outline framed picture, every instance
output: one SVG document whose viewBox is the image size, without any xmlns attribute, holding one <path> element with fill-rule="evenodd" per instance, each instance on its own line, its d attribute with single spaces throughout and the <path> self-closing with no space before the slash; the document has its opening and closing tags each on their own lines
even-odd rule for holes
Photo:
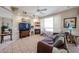
<svg viewBox="0 0 79 59">
<path fill-rule="evenodd" d="M 72 26 L 72 28 L 76 28 L 76 22 L 77 18 L 76 17 L 73 17 L 69 18 L 65 18 L 64 21 L 64 28 L 70 28 L 68 27 Z"/>
</svg>

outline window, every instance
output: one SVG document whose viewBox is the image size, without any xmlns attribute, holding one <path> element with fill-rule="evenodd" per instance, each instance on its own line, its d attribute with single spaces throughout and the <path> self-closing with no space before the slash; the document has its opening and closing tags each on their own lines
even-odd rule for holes
<svg viewBox="0 0 79 59">
<path fill-rule="evenodd" d="M 45 18 L 44 21 L 44 25 L 45 31 L 48 31 L 53 32 L 53 17 L 48 17 L 50 18 Z"/>
</svg>

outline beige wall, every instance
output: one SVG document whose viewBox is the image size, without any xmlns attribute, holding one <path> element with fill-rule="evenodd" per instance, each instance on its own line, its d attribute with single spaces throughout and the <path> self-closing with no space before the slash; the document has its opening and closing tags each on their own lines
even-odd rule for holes
<svg viewBox="0 0 79 59">
<path fill-rule="evenodd" d="M 62 30 L 65 31 L 69 31 L 67 29 L 63 27 L 63 22 L 64 18 L 75 17 L 79 16 L 78 15 L 78 9 L 76 8 L 74 9 L 72 9 L 61 13 L 62 26 Z M 78 26 L 79 26 L 78 22 L 79 24 L 78 19 L 77 17 L 77 25 L 76 29 L 73 30 L 72 33 L 77 34 L 79 34 L 79 31 L 77 30 L 79 30 Z"/>
<path fill-rule="evenodd" d="M 71 9 L 58 14 L 54 15 L 54 26 L 55 32 L 60 31 L 58 32 L 64 31 L 62 32 L 69 31 L 67 29 L 63 27 L 63 22 L 64 18 L 75 17 L 77 17 L 77 25 L 76 29 L 73 30 L 72 33 L 77 35 L 78 34 L 79 36 L 79 19 L 78 14 L 79 16 L 78 11 L 79 13 L 78 8 L 74 8 L 76 9 Z"/>
</svg>

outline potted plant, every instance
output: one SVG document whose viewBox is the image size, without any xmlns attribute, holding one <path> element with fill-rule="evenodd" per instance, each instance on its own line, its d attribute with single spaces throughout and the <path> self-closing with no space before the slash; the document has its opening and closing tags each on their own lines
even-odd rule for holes
<svg viewBox="0 0 79 59">
<path fill-rule="evenodd" d="M 8 26 L 4 25 L 2 25 L 1 29 L 2 27 L 2 31 L 6 31 L 4 30 L 8 29 Z"/>
</svg>

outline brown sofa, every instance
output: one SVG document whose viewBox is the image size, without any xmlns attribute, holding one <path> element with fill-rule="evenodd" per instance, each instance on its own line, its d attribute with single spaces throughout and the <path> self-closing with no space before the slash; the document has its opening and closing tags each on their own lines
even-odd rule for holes
<svg viewBox="0 0 79 59">
<path fill-rule="evenodd" d="M 47 41 L 49 40 L 45 41 L 47 40 L 42 40 L 44 41 L 39 41 L 37 47 L 37 53 L 51 53 L 53 48 L 53 43 L 50 43 L 50 45 Z"/>
<path fill-rule="evenodd" d="M 49 43 L 45 41 L 39 41 L 37 47 L 37 53 L 52 53 L 53 51 L 53 43 Z M 64 49 L 68 51 L 66 52 L 69 52 L 66 47 L 65 44 L 62 44 L 61 47 L 57 48 L 60 49 Z"/>
<path fill-rule="evenodd" d="M 53 39 L 48 38 L 46 39 L 45 39 L 41 41 L 38 42 L 37 47 L 37 53 L 52 53 L 53 51 L 53 47 L 55 42 L 53 42 Z M 64 43 L 59 47 L 57 48 L 62 49 L 68 50 L 67 49 L 65 43 Z"/>
</svg>

